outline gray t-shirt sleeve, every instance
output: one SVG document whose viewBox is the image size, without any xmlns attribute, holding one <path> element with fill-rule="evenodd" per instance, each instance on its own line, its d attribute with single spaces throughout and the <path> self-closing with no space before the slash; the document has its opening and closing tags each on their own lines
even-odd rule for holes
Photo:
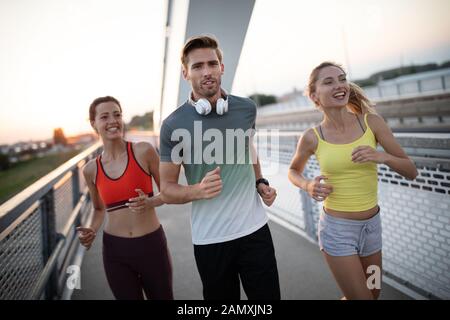
<svg viewBox="0 0 450 320">
<path fill-rule="evenodd" d="M 160 161 L 165 162 L 172 162 L 171 155 L 172 150 L 175 145 L 176 145 L 176 141 L 172 141 L 171 138 L 173 130 L 165 121 L 162 124 L 160 131 Z"/>
</svg>

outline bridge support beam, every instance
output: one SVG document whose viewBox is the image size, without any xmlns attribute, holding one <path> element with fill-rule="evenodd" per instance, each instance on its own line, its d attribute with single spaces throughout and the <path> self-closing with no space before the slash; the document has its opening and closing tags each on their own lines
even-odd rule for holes
<svg viewBox="0 0 450 320">
<path fill-rule="evenodd" d="M 186 40 L 192 36 L 202 34 L 209 34 L 217 37 L 224 54 L 225 73 L 222 79 L 222 85 L 225 90 L 231 90 L 243 44 L 254 5 L 256 0 L 168 0 L 163 75 L 160 106 L 154 110 L 154 126 L 155 132 L 159 132 L 160 125 L 166 117 L 187 99 L 189 92 L 189 85 L 181 76 L 180 52 Z"/>
</svg>

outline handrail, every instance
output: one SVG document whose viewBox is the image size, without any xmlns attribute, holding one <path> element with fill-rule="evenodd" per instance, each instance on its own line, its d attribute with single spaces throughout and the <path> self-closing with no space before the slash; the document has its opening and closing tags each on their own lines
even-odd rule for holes
<svg viewBox="0 0 450 320">
<path fill-rule="evenodd" d="M 74 209 L 73 210 L 67 222 L 63 228 L 61 234 L 66 237 L 67 237 L 70 231 L 71 227 L 72 227 L 81 211 L 82 205 L 86 202 L 87 198 L 87 193 L 88 188 L 86 187 L 78 203 Z"/>
<path fill-rule="evenodd" d="M 53 270 L 56 265 L 59 256 L 64 246 L 66 239 L 64 236 L 60 235 L 61 236 L 58 240 L 56 246 L 48 260 L 43 270 L 40 275 L 38 280 L 33 288 L 32 292 L 30 296 L 30 299 L 36 300 L 40 298 L 47 284 Z"/>
<path fill-rule="evenodd" d="M 31 185 L 9 200 L 0 206 L 0 233 L 7 228 L 29 207 L 43 196 L 50 190 L 53 188 L 55 183 L 71 170 L 75 168 L 77 164 L 96 150 L 101 146 L 101 142 L 99 141 L 64 164 Z"/>
<path fill-rule="evenodd" d="M 47 285 L 49 279 L 55 267 L 66 241 L 67 241 L 67 237 L 71 229 L 77 220 L 77 218 L 81 212 L 81 208 L 87 199 L 87 193 L 88 188 L 86 187 L 79 201 L 76 206 L 73 210 L 70 216 L 61 233 L 57 233 L 58 240 L 56 246 L 43 269 L 36 284 L 33 288 L 30 298 L 31 299 L 35 300 L 40 298 Z"/>
<path fill-rule="evenodd" d="M 37 209 L 41 210 L 38 220 L 40 225 L 42 249 L 37 251 L 36 255 L 41 253 L 44 265 L 33 282 L 28 284 L 32 289 L 24 293 L 27 299 L 40 299 L 46 289 L 50 299 L 58 296 L 60 291 L 59 283 L 64 279 L 64 274 L 59 274 L 55 268 L 59 268 L 62 257 L 65 262 L 72 258 L 67 255 L 75 244 L 76 240 L 73 236 L 73 229 L 75 224 L 80 222 L 80 216 L 86 213 L 86 202 L 89 201 L 88 194 L 88 188 L 84 186 L 84 190 L 80 190 L 79 170 L 101 147 L 101 142 L 97 142 L 40 179 L 0 206 L 0 241 L 7 241 L 9 234 L 22 224 L 28 217 L 34 214 Z M 56 230 L 55 195 L 55 191 L 71 182 L 72 201 L 66 205 L 71 207 L 71 212 L 62 229 Z"/>
</svg>

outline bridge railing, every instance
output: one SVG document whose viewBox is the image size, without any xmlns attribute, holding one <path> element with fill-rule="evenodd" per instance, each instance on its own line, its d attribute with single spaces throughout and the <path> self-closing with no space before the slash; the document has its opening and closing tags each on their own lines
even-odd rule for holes
<svg viewBox="0 0 450 320">
<path fill-rule="evenodd" d="M 446 299 L 450 297 L 450 134 L 396 134 L 397 139 L 415 163 L 420 174 L 414 181 L 407 180 L 384 165 L 378 165 L 379 202 L 381 210 L 383 233 L 383 268 L 388 278 L 422 296 Z M 273 217 L 285 226 L 298 232 L 317 244 L 317 225 L 322 203 L 314 200 L 290 183 L 287 177 L 289 165 L 302 132 L 279 132 L 278 145 L 272 143 L 258 144 L 258 151 L 263 168 L 271 168 L 268 178 L 277 191 L 277 199 L 269 209 Z M 307 164 L 303 175 L 310 179 L 320 175 L 319 163 L 312 157 Z M 263 141 L 270 141 L 266 137 Z"/>
<path fill-rule="evenodd" d="M 432 71 L 403 76 L 389 80 L 383 80 L 372 86 L 367 86 L 363 88 L 368 97 L 375 103 L 383 103 L 389 101 L 400 99 L 406 99 L 446 93 L 450 92 L 450 68 L 440 70 Z M 267 105 L 259 108 L 258 113 L 259 116 L 267 116 L 298 111 L 306 111 L 316 109 L 308 97 L 304 96 L 300 92 L 289 101 Z"/>
<path fill-rule="evenodd" d="M 86 222 L 92 212 L 86 185 L 81 171 L 84 164 L 90 159 L 96 156 L 101 149 L 101 144 L 97 143 L 92 146 L 36 182 L 5 203 L 0 206 L 0 300 L 11 299 L 56 299 L 60 297 L 64 289 L 67 276 L 66 270 L 74 256 L 74 252 L 78 246 L 78 242 L 75 227 Z"/>
<path fill-rule="evenodd" d="M 446 299 L 450 297 L 450 134 L 417 134 L 396 134 L 397 139 L 418 167 L 419 175 L 414 181 L 408 181 L 385 166 L 379 166 L 379 200 L 383 224 L 383 267 L 388 277 L 422 295 Z M 32 185 L 0 207 L 0 299 L 53 299 L 61 297 L 67 278 L 67 270 L 78 244 L 75 226 L 86 223 L 92 212 L 86 187 L 82 177 L 81 168 L 90 159 L 96 156 L 101 149 L 99 142 Z M 267 176 L 278 191 L 277 200 L 270 209 L 272 215 L 286 226 L 295 229 L 313 242 L 317 242 L 317 225 L 321 203 L 316 202 L 290 183 L 287 178 L 287 171 L 301 133 L 302 132 L 280 132 L 278 145 L 271 143 L 257 145 L 262 164 L 273 163 L 278 169 Z M 304 173 L 309 179 L 319 175 L 318 163 L 313 157 L 308 163 Z"/>
<path fill-rule="evenodd" d="M 406 98 L 433 94 L 437 94 L 450 91 L 450 68 L 437 70 L 402 76 L 394 79 L 380 81 L 377 85 L 373 86 L 364 87 L 364 89 L 369 98 L 379 102 L 385 100 L 390 100 L 400 98 Z"/>
</svg>

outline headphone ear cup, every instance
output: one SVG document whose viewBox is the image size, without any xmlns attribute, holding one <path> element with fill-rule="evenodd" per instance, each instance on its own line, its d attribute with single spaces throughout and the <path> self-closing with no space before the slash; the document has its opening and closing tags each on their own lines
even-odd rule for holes
<svg viewBox="0 0 450 320">
<path fill-rule="evenodd" d="M 211 106 L 208 100 L 206 99 L 199 99 L 195 104 L 195 108 L 197 112 L 201 115 L 206 115 L 210 113 L 211 111 Z"/>
<path fill-rule="evenodd" d="M 221 98 L 219 98 L 216 103 L 216 113 L 219 115 L 223 115 L 224 112 L 223 107 L 223 101 L 225 101 Z"/>
<path fill-rule="evenodd" d="M 228 99 L 229 98 L 225 99 L 223 103 L 223 107 L 224 113 L 227 113 L 228 111 Z"/>
<path fill-rule="evenodd" d="M 217 100 L 216 107 L 216 113 L 220 115 L 221 115 L 225 114 L 228 110 L 228 101 L 223 99 L 224 98 L 220 98 Z"/>
</svg>

